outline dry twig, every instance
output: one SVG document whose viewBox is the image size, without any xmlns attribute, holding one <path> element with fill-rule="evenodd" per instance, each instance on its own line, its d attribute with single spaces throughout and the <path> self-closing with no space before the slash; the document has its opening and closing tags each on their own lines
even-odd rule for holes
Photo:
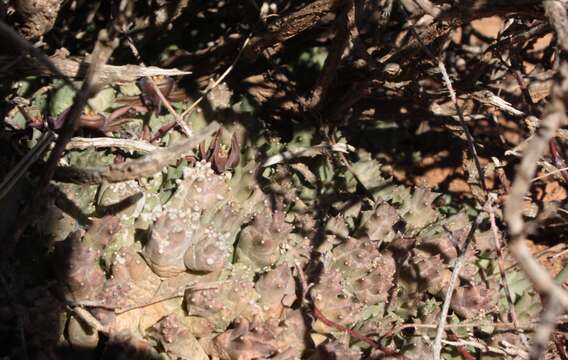
<svg viewBox="0 0 568 360">
<path fill-rule="evenodd" d="M 18 57 L 13 58 L 7 57 L 0 57 L 0 64 L 6 64 L 6 69 L 0 72 L 0 76 L 13 74 L 13 72 L 17 72 L 23 75 L 32 75 L 45 76 L 56 75 L 60 77 L 79 79 L 85 78 L 87 70 L 90 65 L 90 61 L 81 61 L 75 58 L 65 58 L 58 56 L 45 57 L 58 69 L 56 72 L 51 68 L 42 63 L 37 65 L 37 60 L 33 59 L 21 59 Z M 117 65 L 103 64 L 100 68 L 100 80 L 101 84 L 119 84 L 132 82 L 144 77 L 161 76 L 183 76 L 192 73 L 173 68 L 171 69 L 166 69 L 154 66 L 128 65 Z M 6 70 L 10 69 L 9 74 Z"/>
<path fill-rule="evenodd" d="M 176 123 L 182 130 L 185 135 L 189 137 L 193 134 L 190 128 L 185 122 L 182 115 L 181 117 L 177 112 L 172 106 L 168 100 L 163 94 L 152 77 L 150 76 L 146 77 L 149 82 L 152 88 L 152 89 L 159 98 L 162 104 L 166 107 L 168 111 L 174 118 Z M 134 55 L 138 60 L 140 62 L 140 66 L 145 67 L 145 65 L 141 58 L 139 53 L 130 36 L 127 36 L 128 43 L 131 50 Z"/>
<path fill-rule="evenodd" d="M 472 225 L 463 245 L 459 250 L 459 254 L 455 262 L 454 266 L 446 293 L 441 312 L 440 313 L 436 335 L 433 345 L 434 360 L 441 360 L 442 340 L 445 330 L 446 320 L 454 290 L 457 283 L 460 271 L 465 261 L 465 256 L 469 247 L 469 245 L 474 237 L 475 232 L 482 219 L 482 212 L 480 212 Z"/>
<path fill-rule="evenodd" d="M 247 46 L 250 40 L 250 35 L 245 41 L 242 46 L 239 52 L 235 58 L 232 63 L 214 83 L 207 87 L 203 93 L 198 100 L 197 100 L 180 115 L 182 122 L 194 112 L 197 107 L 210 91 L 217 87 L 231 72 L 234 68 L 242 55 L 244 50 Z M 160 138 L 175 126 L 176 122 L 174 121 L 162 127 L 150 140 L 150 143 Z"/>
<path fill-rule="evenodd" d="M 134 151 L 142 153 L 150 153 L 159 149 L 159 147 L 148 143 L 148 142 L 129 139 L 113 138 L 104 137 L 96 138 L 91 138 L 75 137 L 67 144 L 66 149 L 86 149 L 92 147 L 113 147 L 123 149 L 129 151 Z"/>
<path fill-rule="evenodd" d="M 192 148 L 198 145 L 202 142 L 219 128 L 219 123 L 213 122 L 187 140 L 166 148 L 160 148 L 141 158 L 124 162 L 119 164 L 114 164 L 107 167 L 84 169 L 80 169 L 69 167 L 58 167 L 57 180 L 67 182 L 71 182 L 89 184 L 98 184 L 104 181 L 111 183 L 127 181 L 141 177 L 149 177 L 159 172 L 166 166 L 174 163 L 188 154 Z"/>
</svg>

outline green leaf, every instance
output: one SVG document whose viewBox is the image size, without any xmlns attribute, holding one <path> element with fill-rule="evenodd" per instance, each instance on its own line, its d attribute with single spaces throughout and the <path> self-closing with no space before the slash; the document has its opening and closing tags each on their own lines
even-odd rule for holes
<svg viewBox="0 0 568 360">
<path fill-rule="evenodd" d="M 76 92 L 71 86 L 65 84 L 56 90 L 52 95 L 49 107 L 49 116 L 56 116 L 60 114 L 64 111 L 68 109 L 73 103 Z"/>
<path fill-rule="evenodd" d="M 115 98 L 115 90 L 111 88 L 105 88 L 99 92 L 92 98 L 88 101 L 89 107 L 97 113 L 101 113 L 111 107 Z"/>
</svg>

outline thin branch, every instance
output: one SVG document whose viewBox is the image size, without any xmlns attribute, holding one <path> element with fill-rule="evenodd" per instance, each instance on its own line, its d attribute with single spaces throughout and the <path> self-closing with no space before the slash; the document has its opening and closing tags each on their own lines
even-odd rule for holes
<svg viewBox="0 0 568 360">
<path fill-rule="evenodd" d="M 495 210 L 493 204 L 494 200 L 494 196 L 490 196 L 485 209 L 489 215 L 490 226 L 493 233 L 493 237 L 495 248 L 497 255 L 497 259 L 501 281 L 506 296 L 510 318 L 517 333 L 520 328 L 518 318 L 515 309 L 511 290 L 505 268 L 504 259 L 502 248 L 501 235 L 496 223 L 495 214 Z M 528 341 L 526 337 L 523 333 L 520 333 L 520 339 L 527 348 L 529 347 Z"/>
<path fill-rule="evenodd" d="M 488 194 L 488 190 L 485 183 L 485 178 L 483 169 L 480 163 L 477 151 L 473 137 L 470 131 L 464 118 L 463 112 L 457 101 L 457 98 L 450 79 L 445 67 L 444 62 L 438 62 L 438 67 L 441 73 L 445 84 L 449 92 L 452 101 L 457 111 L 460 124 L 463 129 L 467 139 L 470 153 L 474 161 L 475 166 L 478 173 L 479 182 L 481 187 L 486 195 Z"/>
<path fill-rule="evenodd" d="M 465 360 L 474 360 L 474 358 L 464 345 L 458 345 L 457 348 L 458 351 L 462 356 Z M 447 338 L 451 341 L 460 341 L 460 340 L 457 335 L 453 333 L 449 333 Z"/>
<path fill-rule="evenodd" d="M 198 100 L 192 103 L 193 104 L 180 115 L 183 120 L 192 115 L 196 108 L 207 95 L 210 91 L 217 87 L 231 72 L 241 57 L 251 38 L 250 35 L 244 42 L 239 52 L 233 62 L 216 81 L 205 89 L 205 90 Z M 166 134 L 170 130 L 175 126 L 176 122 L 174 121 L 163 126 L 155 133 L 149 141 L 152 142 L 160 138 Z"/>
<path fill-rule="evenodd" d="M 566 91 L 568 87 L 568 61 L 560 54 L 560 63 L 558 71 L 558 77 L 552 89 L 552 98 L 546 109 L 546 114 L 541 121 L 537 130 L 526 146 L 521 162 L 517 169 L 515 178 L 504 207 L 504 217 L 509 229 L 510 237 L 509 248 L 537 292 L 546 296 L 550 304 L 559 303 L 564 309 L 568 309 L 568 293 L 556 284 L 550 274 L 542 267 L 531 253 L 526 244 L 526 231 L 523 217 L 524 197 L 530 191 L 531 180 L 535 175 L 539 161 L 547 149 L 561 123 L 565 121 L 565 107 L 564 102 Z M 568 19 L 565 8 L 557 1 L 547 0 L 543 2 L 550 21 L 561 37 L 568 24 Z M 565 10 L 553 14 L 549 11 L 550 7 L 560 7 Z M 537 329 L 540 334 L 549 336 L 550 332 L 545 329 Z M 563 48 L 568 49 L 567 43 L 560 43 Z"/>
<path fill-rule="evenodd" d="M 562 314 L 563 310 L 556 298 L 552 297 L 547 300 L 541 315 L 541 321 L 535 332 L 533 339 L 533 345 L 530 352 L 530 360 L 538 360 L 543 358 L 543 356 L 547 349 L 549 340 L 556 327 L 556 318 Z"/>
<path fill-rule="evenodd" d="M 337 17 L 335 27 L 336 27 L 335 36 L 331 45 L 322 70 L 312 92 L 308 107 L 317 111 L 322 106 L 323 102 L 336 75 L 338 66 L 340 65 L 342 58 L 349 43 L 350 33 L 357 31 L 354 23 L 355 9 L 354 2 L 351 0 L 346 2 L 344 9 L 342 9 Z"/>
<path fill-rule="evenodd" d="M 99 320 L 94 317 L 90 312 L 81 307 L 73 307 L 72 310 L 74 314 L 86 324 L 90 326 L 94 330 L 107 334 L 108 334 L 109 330 L 105 326 L 101 324 Z"/>
<path fill-rule="evenodd" d="M 493 346 L 486 345 L 476 341 L 466 340 L 453 341 L 443 340 L 442 342 L 447 345 L 459 347 L 457 346 L 470 346 L 481 350 L 487 352 L 491 352 L 504 355 L 511 356 L 517 356 L 522 359 L 528 359 L 528 354 L 523 351 L 518 349 L 514 349 L 510 347 L 506 349 L 503 349 Z"/>
<path fill-rule="evenodd" d="M 568 14 L 563 1 L 553 0 L 544 0 L 543 3 L 545 14 L 552 26 L 553 26 L 558 37 L 558 44 L 564 51 L 568 51 Z"/>
<path fill-rule="evenodd" d="M 443 80 L 448 91 L 455 108 L 458 115 L 458 119 L 467 139 L 469 147 L 469 151 L 474 161 L 478 174 L 480 185 L 486 195 L 488 194 L 488 189 L 486 188 L 484 172 L 479 160 L 475 143 L 464 117 L 463 111 L 457 100 L 457 97 L 451 81 L 443 61 L 438 60 L 436 57 L 426 44 L 413 26 L 411 26 L 410 30 L 416 40 L 420 45 L 424 51 L 438 67 L 442 75 Z M 407 15 L 406 10 L 401 6 L 403 13 Z"/>
<path fill-rule="evenodd" d="M 58 168 L 57 177 L 57 181 L 91 184 L 98 184 L 104 181 L 112 183 L 126 181 L 142 177 L 148 177 L 160 172 L 163 168 L 176 162 L 191 152 L 192 148 L 197 146 L 213 133 L 218 130 L 220 125 L 214 121 L 189 139 L 166 148 L 160 148 L 141 158 L 124 162 L 119 164 L 114 164 L 107 167 L 96 168 L 80 169 L 69 167 L 62 167 Z"/>
<path fill-rule="evenodd" d="M 181 128 L 183 133 L 188 137 L 192 136 L 192 131 L 188 125 L 184 122 L 183 116 L 180 116 L 175 109 L 174 110 L 167 98 L 163 94 L 157 85 L 152 77 L 145 77 L 150 83 L 153 90 L 160 99 L 161 103 L 166 107 L 169 113 L 173 116 L 176 123 Z M 129 47 L 134 55 L 139 61 L 141 66 L 146 67 L 140 56 L 139 52 L 133 42 L 130 36 L 126 36 L 127 42 L 128 40 Z"/>
<path fill-rule="evenodd" d="M 559 168 L 553 171 L 551 171 L 540 176 L 534 177 L 530 182 L 532 183 L 546 178 L 550 176 L 564 172 L 568 170 L 568 167 L 562 167 L 564 168 Z"/>
<path fill-rule="evenodd" d="M 245 48 L 246 48 L 250 41 L 251 37 L 249 36 L 244 42 L 239 52 L 232 63 L 214 83 L 207 87 L 199 99 L 195 102 L 187 109 L 182 113 L 181 117 L 185 119 L 187 117 L 191 115 L 195 109 L 199 104 L 206 96 L 209 92 L 218 86 L 231 72 L 241 57 Z"/>
<path fill-rule="evenodd" d="M 463 245 L 459 250 L 459 254 L 457 258 L 453 269 L 440 314 L 436 336 L 433 345 L 433 350 L 434 360 L 441 360 L 442 340 L 445 330 L 446 321 L 453 293 L 457 283 L 459 274 L 465 261 L 465 256 L 471 242 L 474 237 L 475 232 L 482 219 L 482 212 L 480 212 L 473 223 L 466 239 Z"/>
<path fill-rule="evenodd" d="M 107 62 L 115 48 L 118 46 L 118 39 L 108 33 L 107 30 L 100 30 L 97 42 L 91 56 L 92 61 L 80 91 L 75 97 L 73 104 L 68 112 L 63 130 L 58 138 L 54 148 L 50 154 L 45 167 L 45 172 L 42 181 L 41 188 L 46 187 L 53 177 L 57 165 L 64 151 L 67 144 L 71 139 L 78 128 L 79 124 L 79 119 L 89 98 L 93 96 L 99 84 L 98 82 L 99 76 L 98 70 L 101 65 Z"/>
<path fill-rule="evenodd" d="M 533 284 L 537 291 L 559 298 L 561 305 L 568 309 L 568 294 L 563 290 L 554 284 L 552 277 L 540 266 L 526 246 L 525 242 L 523 213 L 523 199 L 530 187 L 531 181 L 536 171 L 538 161 L 547 149 L 549 142 L 553 137 L 560 123 L 565 118 L 562 101 L 554 101 L 557 111 L 553 111 L 542 120 L 539 129 L 529 143 L 526 149 L 512 186 L 504 208 L 504 216 L 509 228 L 511 238 L 510 247 L 512 253 Z"/>
<path fill-rule="evenodd" d="M 322 143 L 309 147 L 304 147 L 287 150 L 272 156 L 263 161 L 260 165 L 262 167 L 267 167 L 287 161 L 293 160 L 302 157 L 312 157 L 323 154 L 328 151 L 342 153 L 348 153 L 354 151 L 354 147 L 348 144 L 342 143 L 328 144 Z"/>
<path fill-rule="evenodd" d="M 56 73 L 43 63 L 37 64 L 37 61 L 33 61 L 29 59 L 20 59 L 20 57 L 0 56 L 0 64 L 4 64 L 0 70 L 0 76 L 13 74 L 13 72 L 17 72 L 23 76 L 50 76 L 55 74 L 59 77 L 65 77 L 77 79 L 81 79 L 85 77 L 87 70 L 90 65 L 90 61 L 80 61 L 75 58 L 65 58 L 58 56 L 45 57 L 58 69 Z M 132 82 L 144 77 L 163 76 L 182 76 L 192 74 L 188 71 L 183 71 L 175 68 L 167 69 L 154 66 L 143 66 L 131 64 L 123 65 L 115 65 L 105 64 L 100 67 L 100 80 L 101 84 L 119 84 Z M 6 70 L 10 70 L 9 74 Z"/>
<path fill-rule="evenodd" d="M 65 149 L 85 149 L 93 147 L 113 147 L 123 149 L 129 151 L 133 151 L 143 153 L 150 153 L 161 148 L 160 147 L 147 143 L 149 142 L 128 139 L 103 137 L 95 138 L 74 137 L 67 145 Z"/>
<path fill-rule="evenodd" d="M 477 322 L 465 322 L 446 324 L 445 327 L 447 329 L 454 329 L 471 328 L 478 327 L 489 326 L 505 330 L 510 329 L 514 330 L 515 324 L 512 322 L 492 322 L 488 323 L 483 321 L 479 321 Z M 428 324 L 420 323 L 407 323 L 399 326 L 390 331 L 382 337 L 391 336 L 397 334 L 401 331 L 407 329 L 422 329 L 420 328 L 429 329 L 437 329 L 438 325 L 437 323 Z M 534 321 L 519 323 L 519 328 L 525 329 L 530 331 L 534 329 L 534 325 L 538 322 Z M 565 322 L 561 319 L 562 320 L 557 320 L 557 324 L 561 324 Z"/>
</svg>

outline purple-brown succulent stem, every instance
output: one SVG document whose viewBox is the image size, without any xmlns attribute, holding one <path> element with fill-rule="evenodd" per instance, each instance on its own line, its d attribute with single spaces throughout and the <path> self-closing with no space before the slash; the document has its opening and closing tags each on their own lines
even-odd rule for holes
<svg viewBox="0 0 568 360">
<path fill-rule="evenodd" d="M 161 111 L 161 107 L 162 103 L 161 99 L 156 90 L 148 78 L 144 77 L 138 81 L 138 85 L 142 91 L 141 96 L 143 101 L 146 106 L 154 110 L 155 114 L 158 115 Z M 159 89 L 166 98 L 169 96 L 172 91 L 174 86 L 174 80 L 171 78 L 167 78 L 167 81 L 165 87 Z"/>
<path fill-rule="evenodd" d="M 157 132 L 154 134 L 150 140 L 150 144 L 151 143 L 158 140 L 163 137 L 166 133 L 176 126 L 176 122 L 174 121 L 171 122 L 159 128 Z"/>
<path fill-rule="evenodd" d="M 321 321 L 326 325 L 334 328 L 339 331 L 348 333 L 351 336 L 368 344 L 372 347 L 386 354 L 386 355 L 400 357 L 398 358 L 405 360 L 409 360 L 405 356 L 392 349 L 384 347 L 368 337 L 352 329 L 348 328 L 329 319 L 322 314 L 315 304 L 312 304 L 312 311 L 315 318 Z"/>
<path fill-rule="evenodd" d="M 469 351 L 462 345 L 458 345 L 457 348 L 458 352 L 461 354 L 464 359 L 469 360 L 475 360 L 475 356 L 474 358 Z M 447 335 L 449 340 L 452 341 L 456 341 L 456 342 L 460 340 L 455 334 L 449 331 Z"/>
</svg>

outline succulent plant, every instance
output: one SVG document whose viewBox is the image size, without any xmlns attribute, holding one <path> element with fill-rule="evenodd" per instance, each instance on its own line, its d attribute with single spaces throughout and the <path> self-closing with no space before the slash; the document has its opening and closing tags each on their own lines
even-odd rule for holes
<svg viewBox="0 0 568 360">
<path fill-rule="evenodd" d="M 358 350 L 349 348 L 349 344 L 345 341 L 342 341 L 338 339 L 334 339 L 323 342 L 325 343 L 319 345 L 317 349 L 315 354 L 309 360 L 344 360 L 358 360 L 362 358 L 362 353 Z"/>
<path fill-rule="evenodd" d="M 428 225 L 436 221 L 439 215 L 437 211 L 433 208 L 432 203 L 439 195 L 427 189 L 418 187 L 413 192 L 410 188 L 398 186 L 397 185 L 389 196 L 394 203 L 400 204 L 399 212 L 403 217 L 408 227 L 416 232 L 422 229 Z"/>
<path fill-rule="evenodd" d="M 377 160 L 363 158 L 354 164 L 357 181 L 348 175 L 328 178 L 306 165 L 278 165 L 261 180 L 267 184 L 261 188 L 253 177 L 259 175 L 253 162 L 235 169 L 234 176 L 225 170 L 239 159 L 220 144 L 222 134 L 218 132 L 208 151 L 200 149 L 203 160 L 172 166 L 167 175 L 156 174 L 152 178 L 100 186 L 96 197 L 91 191 L 82 198 L 75 198 L 90 213 L 105 217 L 88 219 L 88 227 L 62 213 L 60 220 L 70 234 L 67 240 L 56 244 L 56 255 L 64 256 L 69 263 L 68 271 L 59 274 L 69 299 L 101 305 L 89 311 L 110 330 L 111 340 L 105 352 L 130 341 L 138 349 L 160 350 L 168 357 L 238 359 L 267 358 L 285 360 L 305 356 L 306 338 L 319 336 L 329 339 L 314 349 L 313 358 L 362 358 L 361 350 L 331 337 L 338 335 L 338 324 L 365 332 L 388 331 L 390 325 L 411 319 L 423 305 L 424 299 L 435 302 L 444 294 L 451 267 L 457 255 L 455 240 L 459 243 L 467 232 L 468 217 L 460 214 L 447 218 L 441 217 L 432 204 L 437 195 L 425 189 L 411 190 L 401 186 L 380 187 L 384 180 L 377 173 Z M 481 290 L 477 297 L 460 287 L 453 296 L 452 307 L 462 317 L 480 316 L 494 304 L 494 298 Z M 319 315 L 307 323 L 300 309 L 303 303 L 297 296 L 299 282 L 294 273 L 303 271 L 314 283 L 308 292 Z M 68 319 L 66 336 L 69 343 L 96 344 L 76 319 Z M 326 206 L 338 212 L 321 218 L 312 209 L 317 206 Z M 362 184 L 371 196 L 363 200 L 356 194 Z M 319 204 L 320 195 L 330 196 L 329 204 Z M 320 181 L 325 184 L 319 194 L 315 189 Z M 78 188 L 62 186 L 78 195 Z M 477 273 L 465 271 L 474 280 Z M 238 148 L 235 135 L 232 148 Z"/>
<path fill-rule="evenodd" d="M 184 255 L 194 239 L 195 230 L 191 223 L 191 216 L 183 211 L 175 209 L 168 209 L 160 215 L 151 227 L 148 242 L 144 245 L 143 255 L 149 265 L 156 274 L 163 277 L 169 277 L 174 276 L 186 270 L 184 259 Z"/>
<path fill-rule="evenodd" d="M 227 265 L 231 252 L 230 242 L 226 240 L 229 235 L 217 232 L 214 228 L 207 226 L 201 226 L 195 235 L 184 255 L 184 263 L 187 269 L 197 272 L 210 272 L 223 269 Z"/>
<path fill-rule="evenodd" d="M 185 359 L 206 360 L 210 359 L 208 357 L 199 344 L 197 340 L 191 333 L 182 321 L 179 320 L 175 314 L 171 314 L 158 321 L 149 331 L 149 335 L 157 340 L 169 356 L 174 359 Z"/>
<path fill-rule="evenodd" d="M 290 267 L 287 263 L 283 263 L 277 267 L 268 271 L 260 276 L 255 285 L 255 289 L 260 296 L 259 305 L 262 309 L 262 313 L 265 318 L 274 317 L 278 319 L 286 308 L 290 308 L 296 299 L 296 284 L 291 272 Z"/>
<path fill-rule="evenodd" d="M 238 260 L 251 266 L 260 268 L 275 264 L 279 259 L 281 252 L 281 248 L 292 228 L 290 225 L 285 222 L 285 214 L 278 211 L 273 212 L 266 208 L 261 213 L 257 214 L 252 224 L 248 225 L 241 231 L 237 248 L 237 252 Z"/>
<path fill-rule="evenodd" d="M 60 280 L 65 284 L 65 289 L 66 297 L 71 301 L 92 300 L 97 298 L 104 287 L 105 279 L 105 274 L 99 263 L 99 259 L 101 255 L 101 249 L 85 243 L 81 239 L 81 233 L 77 231 L 70 234 L 65 241 L 56 243 L 55 254 L 55 258 L 58 259 L 56 270 L 58 272 Z"/>
<path fill-rule="evenodd" d="M 235 319 L 240 316 L 251 318 L 258 309 L 256 303 L 258 299 L 258 295 L 254 289 L 254 282 L 251 280 L 254 273 L 243 267 L 233 270 L 227 273 L 228 277 L 224 279 L 222 274 L 220 280 L 216 282 L 203 287 L 190 288 L 185 291 L 184 298 L 185 309 L 188 315 L 206 319 L 209 324 L 216 330 L 223 330 Z"/>
<path fill-rule="evenodd" d="M 359 301 L 366 304 L 375 304 L 387 299 L 389 291 L 393 285 L 393 280 L 396 269 L 394 257 L 389 253 L 381 254 L 373 242 L 365 238 L 356 239 L 351 237 L 332 250 L 333 267 L 340 271 L 346 287 L 350 293 L 354 294 Z"/>
<path fill-rule="evenodd" d="M 302 327 L 292 327 L 290 322 L 273 319 L 266 321 L 250 321 L 240 317 L 236 322 L 234 328 L 230 329 L 215 337 L 210 343 L 206 345 L 209 355 L 223 359 L 229 360 L 250 359 L 269 359 L 291 360 L 297 358 L 305 347 L 301 334 Z M 290 320 L 294 319 L 294 325 L 299 318 L 302 323 L 301 314 L 297 313 L 293 313 L 288 316 Z"/>
<path fill-rule="evenodd" d="M 386 202 L 382 202 L 372 210 L 366 210 L 361 212 L 363 218 L 362 225 L 357 232 L 357 236 L 365 236 L 372 241 L 379 242 L 390 242 L 394 235 L 393 226 L 399 221 L 400 217 L 397 211 L 393 206 Z"/>
<path fill-rule="evenodd" d="M 493 309 L 496 307 L 496 294 L 494 290 L 487 288 L 482 285 L 477 285 L 475 286 L 466 286 L 457 288 L 452 296 L 451 303 L 452 310 L 462 317 L 468 319 L 476 317 Z"/>
<path fill-rule="evenodd" d="M 347 291 L 347 288 L 340 272 L 333 268 L 325 268 L 319 279 L 318 283 L 311 289 L 310 293 L 314 303 L 318 310 L 328 319 L 338 324 L 345 326 L 353 324 L 360 320 L 362 315 L 363 305 L 355 300 L 355 297 Z M 326 333 L 335 330 L 330 328 L 322 322 L 317 321 L 314 325 L 314 330 Z"/>
</svg>

